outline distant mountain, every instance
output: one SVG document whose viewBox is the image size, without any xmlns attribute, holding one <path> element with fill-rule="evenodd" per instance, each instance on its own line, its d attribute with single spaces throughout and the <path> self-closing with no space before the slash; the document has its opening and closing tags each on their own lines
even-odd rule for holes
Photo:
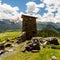
<svg viewBox="0 0 60 60">
<path fill-rule="evenodd" d="M 54 30 L 60 32 L 60 23 L 56 23 L 50 22 L 37 22 L 37 26 L 38 30 L 43 30 L 45 29 L 48 30 L 46 29 L 50 30 Z"/>
<path fill-rule="evenodd" d="M 13 30 L 18 29 L 22 29 L 22 21 L 21 21 L 18 23 L 11 22 L 11 21 L 7 19 L 2 19 L 4 20 L 0 21 L 0 31 L 7 30 Z M 56 23 L 48 22 L 42 22 L 38 21 L 37 24 L 37 29 L 40 30 L 55 30 L 56 32 L 60 32 L 60 23 Z"/>
<path fill-rule="evenodd" d="M 17 23 L 11 22 L 11 21 L 7 19 L 2 19 L 4 20 L 0 21 L 0 31 L 6 30 L 10 30 L 21 29 L 22 25 L 21 22 Z"/>
<path fill-rule="evenodd" d="M 37 22 L 38 34 L 38 36 L 43 37 L 52 37 L 57 36 L 55 37 L 60 37 L 60 22 L 58 25 L 58 23 L 46 22 Z"/>
</svg>

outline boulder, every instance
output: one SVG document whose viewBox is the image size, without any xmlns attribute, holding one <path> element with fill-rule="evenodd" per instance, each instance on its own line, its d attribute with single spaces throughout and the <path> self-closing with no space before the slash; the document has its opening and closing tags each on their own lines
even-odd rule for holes
<svg viewBox="0 0 60 60">
<path fill-rule="evenodd" d="M 49 37 L 42 39 L 48 42 L 46 43 L 49 45 L 50 44 L 59 45 L 58 39 L 55 37 Z"/>
<path fill-rule="evenodd" d="M 1 55 L 6 52 L 4 50 L 0 50 L 0 55 Z"/>
<path fill-rule="evenodd" d="M 40 50 L 40 48 L 39 44 L 34 44 L 33 42 L 33 46 L 32 50 Z"/>
<path fill-rule="evenodd" d="M 36 51 L 34 50 L 39 51 L 40 49 L 40 45 L 38 40 L 36 39 L 37 40 L 34 39 L 32 40 L 31 40 L 28 42 L 27 42 L 23 51 L 23 52 L 28 51 Z"/>
<path fill-rule="evenodd" d="M 4 45 L 1 41 L 0 44 L 0 50 L 4 50 Z"/>
<path fill-rule="evenodd" d="M 33 43 L 29 41 L 29 42 L 26 43 L 25 47 L 25 51 L 31 51 L 32 49 Z"/>
<path fill-rule="evenodd" d="M 21 37 L 17 37 L 17 42 L 15 43 L 20 44 L 22 41 Z"/>
<path fill-rule="evenodd" d="M 7 47 L 11 47 L 13 45 L 11 43 L 7 43 L 3 46 Z"/>
</svg>

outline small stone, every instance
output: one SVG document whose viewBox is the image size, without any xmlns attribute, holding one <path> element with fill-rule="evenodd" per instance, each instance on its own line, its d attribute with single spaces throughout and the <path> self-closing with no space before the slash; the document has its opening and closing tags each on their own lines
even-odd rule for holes
<svg viewBox="0 0 60 60">
<path fill-rule="evenodd" d="M 56 60 L 56 57 L 54 56 L 52 56 L 52 60 Z"/>
<path fill-rule="evenodd" d="M 11 47 L 13 45 L 11 43 L 7 43 L 6 42 L 5 47 Z"/>
<path fill-rule="evenodd" d="M 4 53 L 5 51 L 4 50 L 0 50 L 0 55 Z"/>
<path fill-rule="evenodd" d="M 12 52 L 13 52 L 13 49 L 12 48 L 7 51 Z"/>
</svg>

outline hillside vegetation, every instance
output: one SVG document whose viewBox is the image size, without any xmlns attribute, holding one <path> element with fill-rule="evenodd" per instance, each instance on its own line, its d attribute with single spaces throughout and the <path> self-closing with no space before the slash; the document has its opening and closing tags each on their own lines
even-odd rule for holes
<svg viewBox="0 0 60 60">
<path fill-rule="evenodd" d="M 22 29 L 22 21 L 19 21 L 19 23 L 16 23 L 12 22 L 8 19 L 2 19 L 2 21 L 0 21 L 0 32 L 2 32 L 6 30 L 11 30 Z M 48 29 L 52 29 L 57 31 L 60 32 L 60 23 L 47 22 L 42 22 L 38 21 L 36 22 L 37 28 L 37 29 L 41 30 Z"/>
<path fill-rule="evenodd" d="M 22 33 L 22 31 L 21 30 L 17 30 L 13 31 L 14 30 L 7 30 L 9 31 L 4 31 L 1 33 L 0 34 L 0 41 L 3 41 L 9 39 L 7 38 L 12 39 L 16 37 L 21 35 Z M 38 36 L 41 37 L 60 37 L 60 34 L 57 32 L 53 30 L 38 30 Z"/>
<path fill-rule="evenodd" d="M 19 46 L 14 49 L 15 51 L 16 49 L 16 53 L 12 53 L 7 56 L 1 59 L 4 60 L 51 60 L 52 55 L 53 56 L 56 56 L 57 58 L 57 60 L 60 60 L 60 49 L 53 49 L 49 47 L 51 46 L 43 48 L 38 52 L 36 53 L 28 52 L 24 52 L 26 53 L 21 52 L 22 48 L 26 42 L 23 43 L 19 45 Z"/>
<path fill-rule="evenodd" d="M 55 46 L 51 45 L 50 47 L 49 45 L 41 49 L 39 52 L 35 53 L 29 52 L 24 52 L 26 53 L 21 52 L 22 50 L 22 48 L 27 41 L 25 42 L 20 44 L 16 47 L 14 47 L 14 51 L 17 51 L 15 53 L 11 52 L 13 53 L 10 53 L 4 57 L 0 59 L 1 60 L 51 60 L 52 55 L 53 56 L 56 56 L 57 58 L 57 60 L 60 60 L 60 45 L 58 46 L 53 45 Z M 18 36 L 22 33 L 20 30 L 16 30 L 18 31 L 8 31 L 1 33 L 0 34 L 0 41 L 6 40 L 7 38 L 12 39 L 10 38 L 14 38 Z M 53 36 L 54 35 L 55 37 L 56 33 L 53 31 L 54 32 L 50 31 L 38 31 L 39 35 L 39 36 L 44 37 L 48 36 Z M 59 41 L 60 43 L 60 38 L 58 39 Z M 46 33 L 46 34 L 45 35 L 45 33 Z M 49 35 L 49 34 L 50 34 L 51 35 Z"/>
<path fill-rule="evenodd" d="M 12 39 L 20 35 L 21 34 L 22 34 L 21 30 L 16 30 L 18 31 L 5 31 L 1 33 L 0 34 L 0 41 L 3 41 L 9 39 L 7 38 Z"/>
<path fill-rule="evenodd" d="M 60 33 L 54 30 L 49 30 L 51 29 L 47 30 L 49 29 L 45 29 L 43 30 L 38 30 L 38 36 L 43 37 L 60 37 Z"/>
</svg>

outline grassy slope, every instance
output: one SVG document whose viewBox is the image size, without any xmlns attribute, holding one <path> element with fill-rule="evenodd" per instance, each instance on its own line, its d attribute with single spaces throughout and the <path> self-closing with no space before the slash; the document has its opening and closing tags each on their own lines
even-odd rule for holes
<svg viewBox="0 0 60 60">
<path fill-rule="evenodd" d="M 60 60 L 60 50 L 58 49 L 45 48 L 44 47 L 41 51 L 40 49 L 40 52 L 36 53 L 28 52 L 24 52 L 26 53 L 21 52 L 21 49 L 24 44 L 25 43 L 20 44 L 17 48 L 14 49 L 18 51 L 14 54 L 11 54 L 6 57 L 5 57 L 1 60 L 51 60 L 52 55 L 53 56 L 56 56 L 57 58 L 57 60 Z"/>
<path fill-rule="evenodd" d="M 7 38 L 11 39 L 16 37 L 20 35 L 22 32 L 20 31 L 5 31 L 7 32 L 0 33 L 0 41 L 6 40 Z"/>
<path fill-rule="evenodd" d="M 39 50 L 41 51 L 37 53 L 25 52 L 26 53 L 21 52 L 22 46 L 23 48 L 24 43 L 21 44 L 17 47 L 15 49 L 17 52 L 13 54 L 9 54 L 9 55 L 1 59 L 4 60 L 51 60 L 51 58 L 53 55 L 57 57 L 57 60 L 60 60 L 60 50 L 58 49 L 44 48 L 41 50 Z M 20 35 L 22 33 L 19 31 L 16 31 L 12 32 L 8 32 L 0 33 L 0 41 L 5 40 L 7 38 L 13 38 Z M 59 40 L 60 42 L 60 39 Z"/>
</svg>

